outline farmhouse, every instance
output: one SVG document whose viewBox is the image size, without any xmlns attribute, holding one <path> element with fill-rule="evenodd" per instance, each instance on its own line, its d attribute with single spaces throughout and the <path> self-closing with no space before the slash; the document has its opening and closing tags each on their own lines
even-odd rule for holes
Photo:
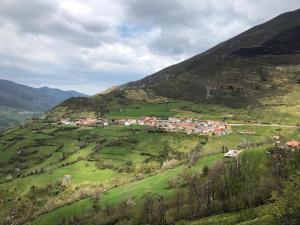
<svg viewBox="0 0 300 225">
<path fill-rule="evenodd" d="M 224 157 L 227 158 L 235 158 L 239 155 L 239 151 L 237 150 L 229 150 L 228 152 L 224 154 Z"/>
<path fill-rule="evenodd" d="M 137 120 L 133 119 L 127 119 L 129 120 L 125 120 L 124 123 L 125 126 L 135 125 L 139 123 L 137 123 Z"/>
<path fill-rule="evenodd" d="M 289 148 L 294 149 L 300 149 L 300 141 L 294 140 L 290 140 L 292 141 L 288 141 L 286 144 Z"/>
<path fill-rule="evenodd" d="M 77 125 L 88 126 L 92 126 L 97 124 L 98 120 L 94 118 L 87 118 L 83 119 L 79 119 L 81 120 L 77 121 Z"/>
</svg>

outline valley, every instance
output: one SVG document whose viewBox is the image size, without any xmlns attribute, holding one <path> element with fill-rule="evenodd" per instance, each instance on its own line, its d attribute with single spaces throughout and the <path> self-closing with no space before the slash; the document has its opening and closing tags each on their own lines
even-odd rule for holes
<svg viewBox="0 0 300 225">
<path fill-rule="evenodd" d="M 1 99 L 6 105 L 2 108 L 6 117 L 23 122 L 13 126 L 2 118 L 0 122 L 9 127 L 0 134 L 0 224 L 8 225 L 94 225 L 219 225 L 279 225 L 300 224 L 300 61 L 299 48 L 300 8 L 280 15 L 260 25 L 254 27 L 208 50 L 182 62 L 168 67 L 142 79 L 117 86 L 92 96 L 86 96 L 77 92 L 63 92 L 45 87 L 37 89 L 16 85 L 22 91 L 14 98 L 16 84 L 5 80 L 0 91 L 6 90 Z M 33 111 L 32 106 L 44 112 L 40 115 L 31 117 L 24 113 L 15 112 Z"/>
<path fill-rule="evenodd" d="M 197 173 L 202 171 L 204 167 L 210 167 L 223 160 L 224 154 L 229 149 L 243 149 L 267 158 L 266 149 L 274 143 L 272 137 L 279 135 L 283 140 L 300 139 L 296 126 L 264 124 L 232 124 L 232 132 L 223 136 L 217 136 L 193 134 L 187 134 L 183 132 L 170 132 L 135 123 L 125 126 L 117 123 L 98 127 L 90 124 L 85 126 L 58 124 L 49 116 L 44 119 L 39 119 L 28 121 L 23 125 L 8 130 L 2 134 L 0 144 L 1 183 L 0 188 L 7 190 L 12 190 L 26 199 L 31 192 L 39 200 L 35 207 L 35 213 L 29 215 L 34 224 L 58 224 L 57 217 L 61 221 L 71 219 L 75 216 L 84 216 L 93 210 L 95 196 L 100 196 L 97 204 L 101 208 L 120 204 L 129 201 L 137 205 L 141 204 L 145 195 L 151 194 L 155 195 L 172 196 L 176 188 L 170 184 L 186 173 Z M 67 186 L 60 186 L 65 175 L 70 175 L 70 181 Z M 131 118 L 135 117 L 141 109 L 140 108 L 132 114 Z M 242 130 L 251 131 L 250 134 L 244 134 Z M 205 115 L 209 118 L 215 118 L 214 115 Z M 157 111 L 157 115 L 164 113 Z"/>
</svg>

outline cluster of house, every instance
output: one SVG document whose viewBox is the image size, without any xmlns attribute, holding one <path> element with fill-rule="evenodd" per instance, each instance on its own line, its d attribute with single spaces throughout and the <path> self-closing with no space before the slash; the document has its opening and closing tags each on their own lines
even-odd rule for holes
<svg viewBox="0 0 300 225">
<path fill-rule="evenodd" d="M 184 132 L 188 134 L 204 134 L 223 135 L 231 133 L 231 126 L 224 122 L 220 121 L 211 121 L 213 120 L 202 121 L 197 119 L 189 118 L 173 118 L 171 117 L 167 119 L 163 119 L 156 117 L 145 117 L 140 119 L 136 119 L 119 120 L 120 123 L 126 126 L 131 125 L 144 125 L 155 128 L 167 131 L 179 131 Z"/>
<path fill-rule="evenodd" d="M 184 132 L 188 134 L 195 134 L 218 135 L 225 135 L 231 133 L 231 126 L 225 122 L 219 121 L 215 121 L 211 120 L 203 121 L 197 119 L 187 118 L 173 118 L 163 119 L 156 117 L 145 117 L 138 119 L 122 119 L 110 121 L 103 119 L 90 118 L 86 118 L 74 121 L 72 121 L 69 119 L 62 119 L 58 122 L 64 125 L 87 126 L 106 126 L 110 124 L 117 124 L 126 126 L 135 125 L 143 125 L 167 131 L 177 131 Z"/>
<path fill-rule="evenodd" d="M 68 118 L 64 119 L 62 119 L 58 122 L 59 124 L 75 126 L 105 126 L 109 125 L 109 123 L 108 121 L 103 119 L 89 118 L 85 118 L 73 121 Z"/>
<path fill-rule="evenodd" d="M 34 112 L 26 111 L 19 111 L 18 114 L 21 115 L 29 115 L 34 114 Z"/>
</svg>

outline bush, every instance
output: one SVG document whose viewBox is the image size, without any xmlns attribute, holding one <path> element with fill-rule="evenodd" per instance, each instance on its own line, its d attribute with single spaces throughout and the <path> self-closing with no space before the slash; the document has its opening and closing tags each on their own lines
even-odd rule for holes
<svg viewBox="0 0 300 225">
<path fill-rule="evenodd" d="M 281 196 L 277 195 L 273 198 L 276 200 L 275 206 L 273 208 L 272 217 L 273 215 L 273 224 L 284 225 L 296 224 L 300 224 L 300 171 L 293 176 L 292 175 L 291 179 L 286 182 L 285 181 L 283 193 Z"/>
</svg>

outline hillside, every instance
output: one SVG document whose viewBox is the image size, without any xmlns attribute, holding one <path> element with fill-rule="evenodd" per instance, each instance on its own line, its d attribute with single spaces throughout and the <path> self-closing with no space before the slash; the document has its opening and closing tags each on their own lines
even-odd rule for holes
<svg viewBox="0 0 300 225">
<path fill-rule="evenodd" d="M 171 98 L 189 100 L 197 102 L 203 102 L 223 104 L 229 106 L 238 106 L 248 104 L 257 104 L 264 97 L 271 95 L 283 95 L 286 87 L 287 88 L 299 85 L 299 69 L 297 66 L 300 62 L 299 54 L 300 50 L 299 42 L 300 36 L 300 9 L 283 14 L 265 23 L 250 29 L 235 37 L 216 46 L 201 54 L 195 56 L 181 63 L 171 66 L 141 80 L 123 86 L 133 88 L 140 87 L 153 90 L 155 94 Z M 289 67 L 289 71 L 285 70 Z M 285 84 L 282 80 L 286 80 Z"/>
<path fill-rule="evenodd" d="M 57 89 L 46 87 L 38 88 L 34 88 L 9 81 L 5 80 L 0 80 L 0 112 L 1 116 L 0 121 L 0 130 L 13 125 L 23 120 L 31 117 L 40 113 L 48 110 L 67 99 L 73 97 L 82 96 L 86 96 L 86 95 L 73 91 L 65 91 Z"/>
<path fill-rule="evenodd" d="M 273 111 L 279 111 L 299 117 L 300 94 L 300 49 L 299 45 L 300 33 L 300 9 L 281 15 L 265 23 L 252 28 L 204 52 L 178 64 L 173 65 L 143 79 L 116 87 L 102 94 L 88 98 L 70 99 L 59 106 L 75 113 L 78 106 L 81 111 L 95 112 L 101 115 L 121 109 L 127 105 L 137 101 L 159 102 L 174 101 L 187 101 L 202 105 L 216 105 L 233 108 L 248 109 L 259 109 Z M 111 107 L 111 102 L 117 103 L 120 107 Z"/>
<path fill-rule="evenodd" d="M 81 93 L 73 91 L 65 91 L 57 89 L 49 88 L 50 87 L 35 88 L 15 83 L 11 81 L 4 80 L 0 80 L 0 106 L 5 106 L 15 108 L 21 110 L 25 110 L 33 112 L 43 112 L 48 110 L 57 104 L 69 98 L 73 97 L 82 96 L 87 96 Z"/>
</svg>

